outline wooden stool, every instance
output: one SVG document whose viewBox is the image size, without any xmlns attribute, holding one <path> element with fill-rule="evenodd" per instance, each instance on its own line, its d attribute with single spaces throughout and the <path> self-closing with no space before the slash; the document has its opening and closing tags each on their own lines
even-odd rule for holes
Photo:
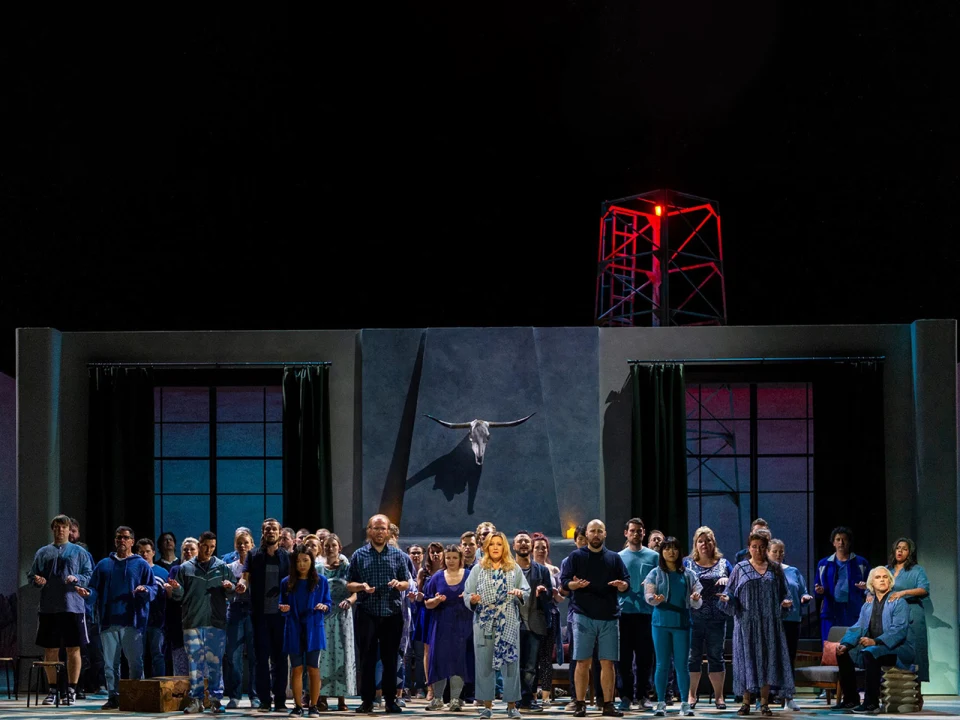
<svg viewBox="0 0 960 720">
<path fill-rule="evenodd" d="M 40 703 L 39 698 L 40 683 L 46 677 L 45 670 L 49 667 L 54 667 L 56 670 L 56 687 L 55 706 L 59 707 L 60 701 L 59 689 L 61 676 L 61 672 L 66 673 L 65 663 L 58 661 L 36 661 L 32 663 L 28 676 L 27 699 L 27 707 L 30 707 L 30 689 L 33 682 L 33 677 L 34 671 L 37 671 L 36 681 L 33 685 L 34 691 L 34 705 L 38 707 Z"/>
<path fill-rule="evenodd" d="M 8 700 L 12 698 L 12 693 L 13 687 L 11 684 L 11 671 L 14 667 L 14 659 L 11 657 L 0 657 L 0 663 L 3 664 L 5 672 L 7 689 L 7 696 Z"/>
</svg>

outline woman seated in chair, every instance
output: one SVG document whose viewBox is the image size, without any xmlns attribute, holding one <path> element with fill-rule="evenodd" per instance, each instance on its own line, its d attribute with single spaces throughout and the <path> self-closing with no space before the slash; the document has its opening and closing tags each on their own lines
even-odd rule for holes
<svg viewBox="0 0 960 720">
<path fill-rule="evenodd" d="M 846 631 L 837 649 L 837 657 L 843 701 L 836 709 L 852 709 L 855 713 L 875 714 L 879 712 L 882 674 L 882 666 L 895 666 L 908 669 L 915 661 L 915 650 L 907 638 L 909 622 L 909 608 L 902 599 L 890 597 L 894 581 L 889 569 L 881 565 L 870 570 L 866 589 L 875 596 L 874 602 L 864 605 L 861 609 L 858 621 Z M 857 704 L 858 696 L 856 670 L 858 666 L 866 670 L 866 684 L 864 702 Z"/>
</svg>

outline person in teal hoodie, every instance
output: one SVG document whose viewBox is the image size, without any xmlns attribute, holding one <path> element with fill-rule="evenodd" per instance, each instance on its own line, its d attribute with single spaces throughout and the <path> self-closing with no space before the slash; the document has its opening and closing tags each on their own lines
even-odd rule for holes
<svg viewBox="0 0 960 720">
<path fill-rule="evenodd" d="M 143 638 L 148 622 L 149 604 L 154 598 L 157 590 L 153 573 L 147 561 L 133 552 L 134 534 L 131 528 L 121 525 L 115 532 L 115 551 L 96 565 L 87 590 L 77 590 L 83 596 L 92 595 L 99 613 L 101 628 L 100 635 L 104 659 L 104 672 L 109 697 L 101 709 L 110 710 L 119 709 L 119 688 L 121 653 L 127 658 L 130 679 L 143 679 Z"/>
<path fill-rule="evenodd" d="M 305 664 L 308 669 L 310 704 L 307 714 L 312 717 L 320 717 L 317 706 L 320 690 L 319 658 L 321 650 L 326 650 L 324 615 L 329 612 L 332 602 L 327 578 L 317 573 L 314 554 L 303 545 L 295 545 L 290 558 L 291 574 L 281 580 L 281 595 L 279 609 L 285 618 L 283 651 L 288 654 L 291 666 L 292 690 L 295 707 L 290 713 L 291 717 L 303 716 L 304 712 L 301 705 L 302 691 L 302 672 Z"/>
<path fill-rule="evenodd" d="M 223 692 L 222 662 L 225 650 L 227 601 L 235 595 L 235 577 L 228 565 L 215 556 L 216 546 L 216 534 L 207 530 L 199 536 L 197 557 L 182 563 L 175 579 L 170 579 L 167 584 L 172 588 L 171 597 L 181 603 L 184 648 L 188 659 L 191 701 L 184 713 L 203 713 L 204 681 L 206 677 L 212 712 L 221 713 L 226 711 L 222 704 Z"/>
</svg>

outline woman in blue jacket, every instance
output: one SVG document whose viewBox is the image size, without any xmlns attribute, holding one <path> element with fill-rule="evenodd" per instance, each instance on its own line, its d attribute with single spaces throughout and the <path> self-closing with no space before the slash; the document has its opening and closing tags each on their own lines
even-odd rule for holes
<svg viewBox="0 0 960 720">
<path fill-rule="evenodd" d="M 879 711 L 879 704 L 883 666 L 910 667 L 915 661 L 915 650 L 908 636 L 910 611 L 906 602 L 890 592 L 894 584 L 893 575 L 887 567 L 879 566 L 870 571 L 867 582 L 867 590 L 872 593 L 875 599 L 862 607 L 857 622 L 849 628 L 841 640 L 837 652 L 838 665 L 843 701 L 837 707 L 841 709 L 852 709 L 859 713 L 874 714 Z M 858 706 L 856 701 L 859 697 L 855 672 L 858 665 L 866 670 L 865 694 L 863 703 Z"/>
<path fill-rule="evenodd" d="M 658 701 L 654 715 L 663 717 L 666 713 L 666 687 L 672 659 L 680 669 L 677 673 L 677 684 L 682 699 L 680 715 L 689 717 L 694 714 L 688 701 L 690 674 L 682 671 L 682 664 L 688 662 L 691 638 L 690 629 L 690 609 L 702 607 L 702 587 L 695 573 L 682 565 L 680 543 L 675 537 L 666 537 L 660 547 L 659 567 L 652 569 L 644 581 L 644 591 L 646 602 L 654 607 L 651 626 L 656 658 L 655 683 Z"/>
<path fill-rule="evenodd" d="M 320 651 L 326 649 L 324 623 L 324 614 L 330 611 L 331 599 L 328 582 L 325 577 L 318 575 L 313 554 L 302 545 L 296 545 L 290 557 L 291 574 L 281 581 L 280 611 L 285 617 L 283 650 L 290 658 L 292 691 L 295 707 L 291 712 L 290 716 L 304 716 L 301 704 L 303 665 L 308 667 L 310 705 L 307 715 L 318 718 L 320 714 L 317 706 L 321 682 L 319 667 Z"/>
</svg>

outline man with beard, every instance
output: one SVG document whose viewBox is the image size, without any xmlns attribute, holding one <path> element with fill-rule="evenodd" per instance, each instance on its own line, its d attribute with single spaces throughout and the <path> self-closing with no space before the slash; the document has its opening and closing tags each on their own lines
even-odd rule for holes
<svg viewBox="0 0 960 720">
<path fill-rule="evenodd" d="M 372 712 L 376 688 L 375 673 L 378 655 L 382 663 L 381 687 L 387 714 L 404 712 L 396 701 L 397 671 L 398 652 L 403 631 L 402 596 L 410 587 L 407 555 L 389 543 L 389 519 L 383 515 L 375 515 L 368 520 L 367 531 L 369 542 L 354 552 L 350 562 L 347 590 L 357 595 L 354 620 L 358 662 L 360 666 L 360 686 L 361 704 L 355 711 L 362 713 Z"/>
<path fill-rule="evenodd" d="M 593 651 L 596 646 L 601 667 L 601 682 L 604 699 L 602 712 L 604 716 L 622 717 L 623 713 L 615 707 L 613 701 L 616 676 L 615 663 L 619 658 L 619 595 L 630 589 L 630 576 L 620 556 L 604 547 L 606 532 L 604 523 L 597 518 L 589 522 L 586 530 L 587 546 L 576 551 L 570 555 L 561 574 L 561 586 L 565 590 L 573 593 L 571 601 L 575 613 L 574 632 L 574 657 L 577 661 L 575 681 L 576 691 L 576 707 L 574 717 L 586 717 L 585 699 L 592 665 Z"/>
<path fill-rule="evenodd" d="M 637 696 L 641 710 L 650 709 L 646 701 L 654 650 L 651 627 L 652 606 L 647 603 L 644 596 L 644 581 L 650 571 L 659 565 L 659 553 L 643 546 L 645 530 L 642 519 L 634 517 L 627 521 L 624 532 L 628 545 L 619 554 L 628 570 L 630 577 L 630 589 L 619 597 L 621 610 L 620 623 L 620 658 L 619 662 L 620 710 L 630 710 L 635 687 L 633 667 L 636 663 Z"/>
<path fill-rule="evenodd" d="M 544 707 L 535 701 L 536 694 L 537 660 L 540 643 L 549 630 L 548 621 L 552 588 L 551 576 L 547 568 L 531 559 L 532 545 L 531 536 L 526 531 L 522 531 L 515 536 L 513 547 L 517 564 L 521 569 L 531 589 L 531 599 L 520 607 L 521 621 L 519 642 L 520 664 L 521 699 L 519 707 L 522 712 L 542 712 Z"/>
<path fill-rule="evenodd" d="M 250 591 L 256 665 L 256 687 L 261 703 L 259 712 L 284 711 L 287 685 L 287 657 L 283 651 L 283 642 L 285 619 L 279 610 L 280 581 L 290 573 L 289 554 L 280 546 L 281 530 L 280 522 L 273 518 L 266 518 L 262 524 L 262 535 L 260 548 L 248 552 L 241 579 L 236 584 L 236 592 L 243 593 Z M 275 707 L 271 708 L 271 690 Z"/>
</svg>

